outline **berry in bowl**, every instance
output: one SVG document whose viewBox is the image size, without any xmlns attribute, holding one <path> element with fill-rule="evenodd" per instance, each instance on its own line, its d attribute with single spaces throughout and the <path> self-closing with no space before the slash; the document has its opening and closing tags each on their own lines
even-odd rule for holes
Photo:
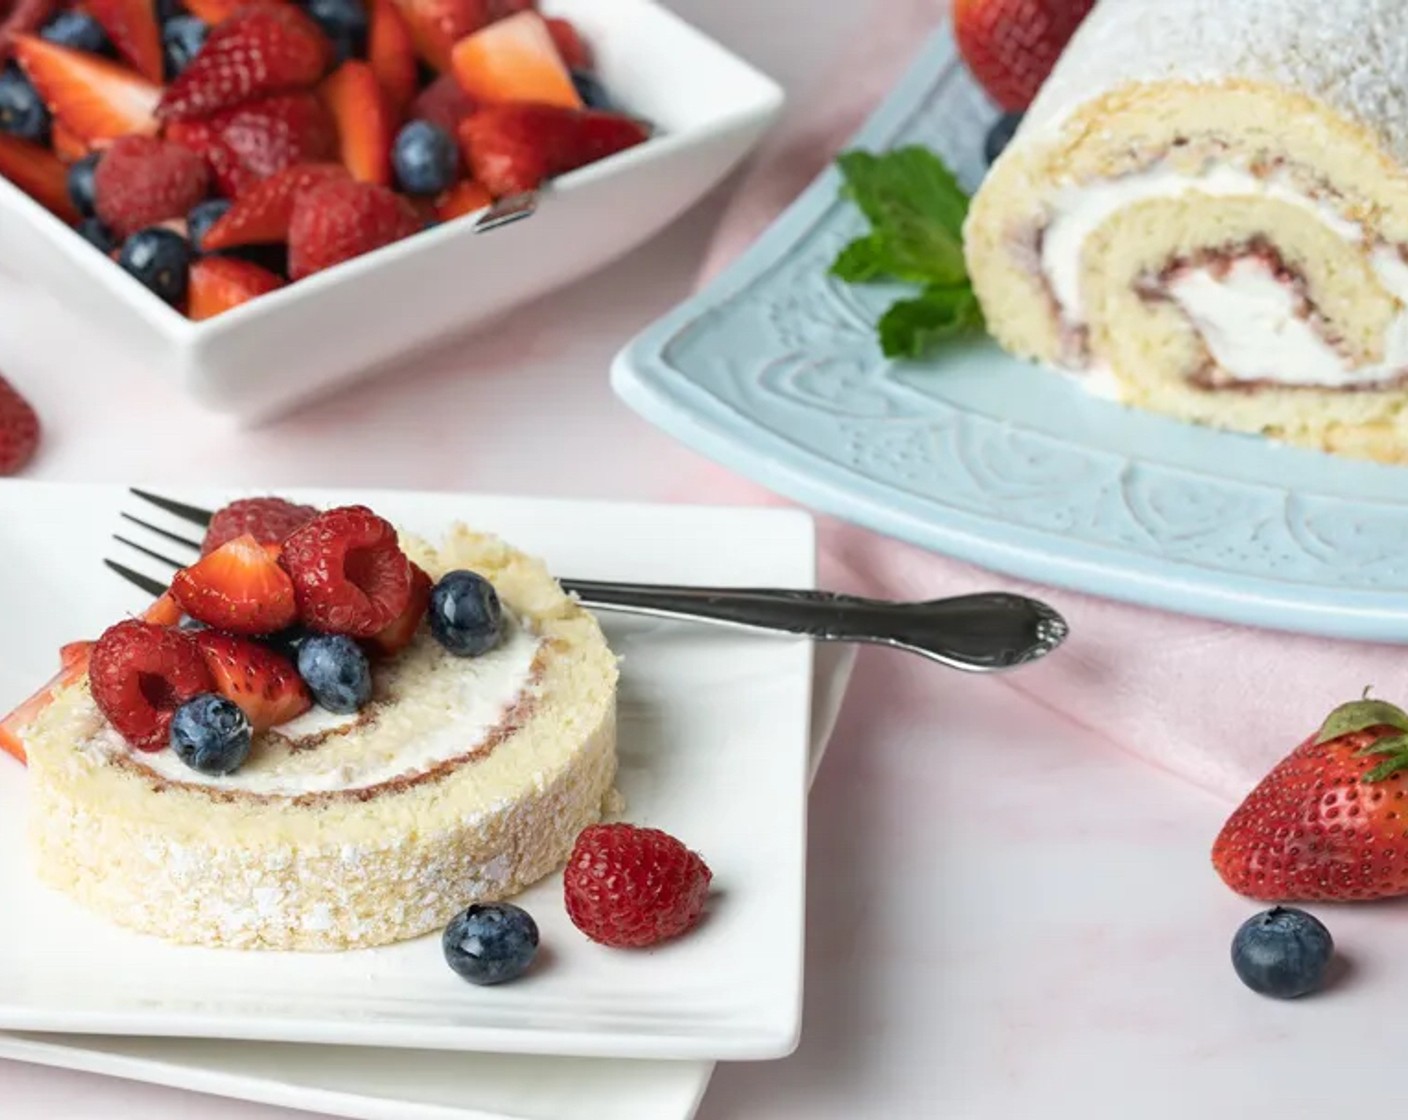
<svg viewBox="0 0 1408 1120">
<path fill-rule="evenodd" d="M 782 97 L 773 83 L 648 0 L 564 0 L 540 10 L 532 0 L 104 0 L 74 8 L 48 0 L 18 0 L 0 27 L 0 223 L 16 270 L 46 286 L 95 327 L 214 409 L 252 420 L 265 418 L 581 276 L 639 244 L 690 205 L 740 161 L 776 116 Z M 540 196 L 533 218 L 479 235 L 475 224 L 491 205 Z"/>
</svg>

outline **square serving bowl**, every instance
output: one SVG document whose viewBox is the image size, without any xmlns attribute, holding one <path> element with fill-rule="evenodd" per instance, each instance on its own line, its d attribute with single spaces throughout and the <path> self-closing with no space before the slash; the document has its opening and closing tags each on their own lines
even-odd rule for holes
<svg viewBox="0 0 1408 1120">
<path fill-rule="evenodd" d="M 37 203 L 0 177 L 0 239 L 7 269 L 53 292 L 87 324 L 211 409 L 250 422 L 268 419 L 345 382 L 424 349 L 603 266 L 651 237 L 721 180 L 755 145 L 780 111 L 784 94 L 774 82 L 651 0 L 551 0 L 544 9 L 575 21 L 595 50 L 600 78 L 621 107 L 651 122 L 657 133 L 647 143 L 554 180 L 533 218 L 478 235 L 470 218 L 455 220 L 201 322 L 191 321 L 143 288 Z"/>
</svg>

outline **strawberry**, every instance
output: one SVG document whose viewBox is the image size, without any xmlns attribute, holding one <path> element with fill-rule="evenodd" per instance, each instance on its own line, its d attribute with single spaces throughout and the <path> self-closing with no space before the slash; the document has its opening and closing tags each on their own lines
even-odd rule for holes
<svg viewBox="0 0 1408 1120">
<path fill-rule="evenodd" d="M 224 23 L 249 4 L 249 0 L 183 0 L 183 5 L 187 11 L 211 27 Z"/>
<path fill-rule="evenodd" d="M 201 321 L 215 316 L 283 286 L 284 282 L 279 276 L 251 262 L 230 257 L 204 256 L 191 265 L 187 298 L 187 314 L 193 321 Z"/>
<path fill-rule="evenodd" d="M 460 123 L 458 132 L 461 149 L 473 178 L 497 197 L 535 190 L 547 179 L 567 172 L 644 142 L 650 134 L 640 122 L 618 114 L 594 110 L 578 110 L 528 103 L 484 106 Z"/>
<path fill-rule="evenodd" d="M 256 733 L 265 731 L 294 719 L 311 708 L 312 700 L 294 665 L 283 655 L 268 647 L 244 638 L 209 630 L 196 633 L 194 640 L 214 681 L 216 691 L 240 707 Z"/>
<path fill-rule="evenodd" d="M 326 510 L 293 534 L 284 542 L 283 563 L 294 583 L 301 620 L 316 631 L 370 638 L 394 623 L 408 609 L 412 588 L 412 565 L 400 547 L 395 527 L 365 507 L 353 506 Z M 364 189 L 380 190 L 360 184 L 350 184 Z"/>
<path fill-rule="evenodd" d="M 958 48 L 973 75 L 995 103 L 1008 112 L 1024 111 L 1035 98 L 1073 34 L 1095 4 L 1095 0 L 953 0 L 953 26 Z"/>
<path fill-rule="evenodd" d="M 491 18 L 489 0 L 396 0 L 404 16 L 417 50 L 426 62 L 439 71 L 449 70 L 451 51 L 460 40 L 486 26 Z"/>
<path fill-rule="evenodd" d="M 85 8 L 102 27 L 121 56 L 149 81 L 160 84 L 164 77 L 164 60 L 162 38 L 153 0 L 85 0 Z"/>
<path fill-rule="evenodd" d="M 590 71 L 594 65 L 594 58 L 590 47 L 582 36 L 576 25 L 566 19 L 553 17 L 546 20 L 546 25 L 555 46 L 564 64 L 571 70 Z"/>
<path fill-rule="evenodd" d="M 86 672 L 92 650 L 96 643 L 86 640 L 82 640 L 67 643 L 60 648 L 61 669 L 66 670 L 77 669 L 78 673 Z"/>
<path fill-rule="evenodd" d="M 262 544 L 281 546 L 290 535 L 317 516 L 319 511 L 311 506 L 296 504 L 274 495 L 236 500 L 220 508 L 212 516 L 202 543 L 202 554 L 207 555 L 237 537 L 249 534 Z"/>
<path fill-rule="evenodd" d="M 29 463 L 38 447 L 40 436 L 40 423 L 33 408 L 6 379 L 0 376 L 0 475 L 14 475 Z"/>
<path fill-rule="evenodd" d="M 360 60 L 350 59 L 336 69 L 322 84 L 320 93 L 337 128 L 342 162 L 355 180 L 389 186 L 392 180 L 391 151 L 397 128 L 394 112 L 371 65 Z"/>
<path fill-rule="evenodd" d="M 484 103 L 528 101 L 571 108 L 582 108 L 582 101 L 554 41 L 547 22 L 535 12 L 528 11 L 497 22 L 459 41 L 452 51 L 453 72 L 459 83 L 472 99 Z"/>
<path fill-rule="evenodd" d="M 91 144 L 129 134 L 154 135 L 159 127 L 154 114 L 162 95 L 161 87 L 122 66 L 92 54 L 53 44 L 36 37 L 24 35 L 15 38 L 14 47 L 18 62 L 55 117 L 71 134 Z"/>
<path fill-rule="evenodd" d="M 436 125 L 453 137 L 456 133 L 460 122 L 475 110 L 476 104 L 463 90 L 453 75 L 447 73 L 439 76 L 422 91 L 412 104 L 410 112 L 411 119 L 420 119 Z"/>
<path fill-rule="evenodd" d="M 159 596 L 147 609 L 142 616 L 143 620 L 159 626 L 173 627 L 181 623 L 182 613 L 180 606 L 168 591 Z"/>
<path fill-rule="evenodd" d="M 12 137 L 0 134 L 0 175 L 63 220 L 71 224 L 78 222 L 81 217 L 69 196 L 67 188 L 67 168 L 55 154 L 42 146 Z"/>
<path fill-rule="evenodd" d="M 245 535 L 226 543 L 191 566 L 176 573 L 170 591 L 187 614 L 210 626 L 237 634 L 256 635 L 273 633 L 290 625 L 298 617 L 293 585 L 278 561 L 252 535 Z"/>
<path fill-rule="evenodd" d="M 35 34 L 46 24 L 60 7 L 60 0 L 16 0 L 0 22 L 0 65 L 8 60 L 13 52 L 14 39 L 22 34 Z"/>
<path fill-rule="evenodd" d="M 591 940 L 615 948 L 644 948 L 691 930 L 702 916 L 713 874 L 701 858 L 678 840 L 662 831 L 623 824 L 591 825 L 578 835 L 564 872 L 564 899 L 570 920 Z"/>
<path fill-rule="evenodd" d="M 289 265 L 291 278 L 297 280 L 417 233 L 424 227 L 415 211 L 404 198 L 387 188 L 375 184 L 333 180 L 313 187 L 299 194 L 295 200 L 289 227 Z"/>
<path fill-rule="evenodd" d="M 192 697 L 212 690 L 214 682 L 195 643 L 186 632 L 132 619 L 111 626 L 98 640 L 90 656 L 89 673 L 93 698 L 108 721 L 135 748 L 146 751 L 160 750 L 167 745 L 170 722 L 175 710 Z"/>
<path fill-rule="evenodd" d="M 26 759 L 23 737 L 32 723 L 50 705 L 58 691 L 80 679 L 88 670 L 92 650 L 96 644 L 91 642 L 75 642 L 63 647 L 63 651 L 70 651 L 63 659 L 60 671 L 0 721 L 0 749 L 23 763 Z"/>
<path fill-rule="evenodd" d="M 98 217 L 121 239 L 141 229 L 171 219 L 184 218 L 191 208 L 205 198 L 209 190 L 210 174 L 205 160 L 181 145 L 143 136 L 119 137 L 98 163 L 94 176 L 95 204 Z"/>
<path fill-rule="evenodd" d="M 294 92 L 261 99 L 215 114 L 206 120 L 174 122 L 167 127 L 167 138 L 202 154 L 211 165 L 221 193 L 237 199 L 258 182 L 296 164 L 336 159 L 337 132 L 321 101 L 311 92 Z"/>
<path fill-rule="evenodd" d="M 1402 815 L 1408 793 L 1408 713 L 1383 701 L 1365 699 L 1338 707 L 1320 728 L 1268 774 L 1230 817 L 1217 838 L 1212 851 L 1212 862 L 1228 887 L 1255 899 L 1348 901 L 1408 894 L 1408 832 Z"/>
<path fill-rule="evenodd" d="M 539 8 L 537 0 L 490 0 L 490 14 L 492 20 L 500 20 L 523 11 L 535 11 Z"/>
<path fill-rule="evenodd" d="M 412 562 L 410 596 L 406 609 L 388 625 L 366 640 L 372 651 L 385 656 L 393 656 L 410 645 L 427 611 L 432 587 L 432 579 L 420 568 Z"/>
<path fill-rule="evenodd" d="M 286 242 L 295 200 L 301 192 L 326 181 L 347 179 L 347 171 L 338 163 L 296 164 L 259 182 L 241 194 L 229 210 L 210 227 L 202 241 L 204 250 L 213 251 L 254 244 L 274 244 Z"/>
<path fill-rule="evenodd" d="M 163 121 L 199 118 L 268 94 L 313 86 L 324 74 L 332 61 L 332 45 L 317 24 L 298 8 L 266 1 L 251 5 L 212 29 L 201 51 L 167 89 L 156 112 Z"/>
<path fill-rule="evenodd" d="M 53 121 L 51 127 L 51 143 L 54 152 L 64 164 L 69 164 L 79 161 L 91 153 L 90 146 L 82 139 L 68 129 L 60 121 Z"/>
<path fill-rule="evenodd" d="M 420 86 L 415 47 L 409 28 L 395 0 L 371 0 L 369 18 L 368 59 L 389 102 L 399 116 L 404 117 Z"/>
<path fill-rule="evenodd" d="M 466 179 L 460 181 L 439 197 L 436 201 L 436 217 L 443 222 L 482 210 L 492 204 L 492 198 L 487 190 L 475 181 Z"/>
</svg>

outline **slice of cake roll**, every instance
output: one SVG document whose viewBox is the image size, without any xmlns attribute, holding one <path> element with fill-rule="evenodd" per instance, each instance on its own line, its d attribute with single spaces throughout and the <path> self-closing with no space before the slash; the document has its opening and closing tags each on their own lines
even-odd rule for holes
<svg viewBox="0 0 1408 1120">
<path fill-rule="evenodd" d="M 1408 4 L 1403 0 L 1102 0 L 1069 47 L 1019 132 L 975 198 L 965 231 L 969 268 L 992 334 L 1005 349 L 1077 375 L 1090 390 L 1181 419 L 1270 436 L 1291 443 L 1390 462 L 1408 462 Z"/>
</svg>

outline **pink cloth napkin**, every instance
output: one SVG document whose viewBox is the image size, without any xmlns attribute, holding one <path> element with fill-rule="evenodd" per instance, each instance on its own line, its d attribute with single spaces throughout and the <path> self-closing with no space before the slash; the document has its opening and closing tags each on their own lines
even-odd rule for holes
<svg viewBox="0 0 1408 1120">
<path fill-rule="evenodd" d="M 1408 653 L 1398 647 L 1351 643 L 1249 629 L 1114 603 L 1063 590 L 1025 584 L 830 520 L 822 521 L 822 581 L 835 589 L 895 598 L 923 598 L 1005 587 L 1052 602 L 1071 622 L 1071 637 L 1057 655 L 999 680 L 1133 753 L 1226 799 L 1238 799 L 1276 762 L 1314 729 L 1333 706 L 1356 697 L 1369 685 L 1383 698 L 1408 697 Z M 944 0 L 877 0 L 874 17 L 864 22 L 865 33 L 782 125 L 757 157 L 722 222 L 702 277 L 705 282 L 734 259 L 835 155 L 895 81 L 942 17 Z M 781 501 L 744 480 L 713 467 L 684 485 L 679 497 L 717 502 Z M 917 719 L 924 715 L 924 673 L 904 673 Z"/>
</svg>

